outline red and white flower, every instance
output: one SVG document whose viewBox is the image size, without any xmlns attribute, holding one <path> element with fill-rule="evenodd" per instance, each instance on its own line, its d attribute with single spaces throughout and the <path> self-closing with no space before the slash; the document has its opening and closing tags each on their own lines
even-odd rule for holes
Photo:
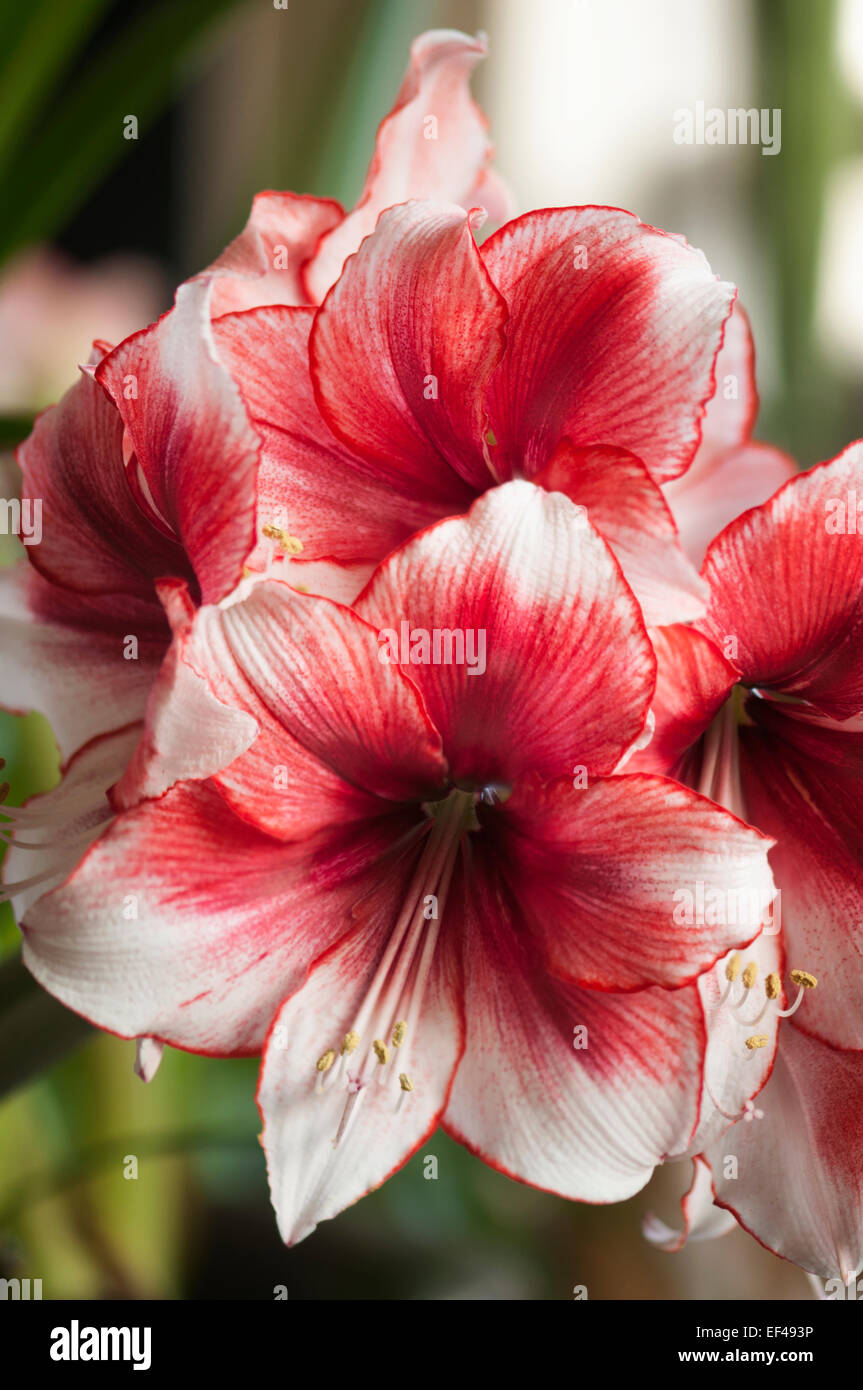
<svg viewBox="0 0 863 1390">
<path fill-rule="evenodd" d="M 760 939 L 760 970 L 745 983 L 740 963 L 720 967 L 697 986 L 726 999 L 715 1022 L 780 1038 L 775 1064 L 758 1102 L 762 1115 L 717 1137 L 715 1117 L 696 1137 L 712 1168 L 714 1197 L 763 1243 L 817 1275 L 849 1277 L 863 1264 L 863 901 L 860 888 L 863 707 L 863 552 L 856 526 L 857 498 L 863 498 L 863 445 L 857 443 L 834 460 L 795 477 L 768 501 L 732 522 L 709 547 L 703 571 L 712 595 L 699 632 L 678 627 L 654 634 L 659 666 L 654 744 L 636 755 L 634 765 L 675 776 L 749 820 L 777 840 L 770 857 L 781 896 L 781 933 Z M 724 1161 L 730 1155 L 737 1157 L 737 1176 Z"/>
<path fill-rule="evenodd" d="M 302 544 L 301 561 L 336 561 L 345 571 L 344 593 L 357 592 L 372 566 L 420 526 L 467 509 L 474 497 L 511 478 L 525 477 L 580 504 L 611 546 L 652 623 L 690 619 L 703 612 L 707 590 L 681 548 L 661 485 L 685 472 L 699 445 L 703 411 L 714 390 L 714 364 L 734 291 L 714 278 L 700 252 L 614 208 L 573 208 L 531 213 L 508 224 L 478 248 L 472 233 L 477 218 L 450 204 L 414 201 L 384 212 L 319 309 L 274 306 L 226 316 L 214 324 L 219 351 L 239 384 L 263 442 L 259 493 L 260 525 L 295 538 Z M 257 551 L 252 567 L 265 568 L 278 550 L 272 541 Z"/>
<path fill-rule="evenodd" d="M 92 362 L 59 404 L 43 413 L 20 451 L 24 497 L 42 508 L 42 539 L 15 568 L 0 573 L 0 636 L 6 656 L 3 694 L 6 705 L 20 711 L 38 709 L 49 718 L 67 772 L 59 788 L 18 811 L 3 808 L 11 849 L 4 864 L 5 896 L 22 898 L 23 906 L 67 873 L 112 813 L 106 793 L 124 772 L 137 745 L 138 786 L 126 775 L 126 800 L 157 793 L 182 776 L 204 776 L 249 744 L 250 726 L 238 712 L 213 708 L 212 699 L 170 650 L 171 628 L 159 593 L 171 593 L 170 581 L 184 581 L 188 605 L 217 602 L 234 588 L 253 542 L 258 441 L 235 385 L 215 357 L 209 331 L 208 284 L 200 282 L 180 288 L 175 310 L 113 350 L 97 343 Z M 152 719 L 176 681 L 181 681 L 188 703 L 182 728 L 163 723 L 158 747 L 146 726 L 148 702 Z M 198 703 L 216 720 L 203 740 L 193 711 Z"/>
<path fill-rule="evenodd" d="M 689 984 L 719 956 L 754 937 L 773 891 L 764 836 L 702 798 L 662 777 L 611 775 L 645 730 L 655 662 L 638 607 L 604 544 L 563 495 L 514 481 L 489 492 L 464 517 L 443 521 L 407 543 L 379 567 L 353 611 L 271 579 L 250 583 L 232 602 L 200 609 L 184 630 L 182 653 L 220 704 L 231 704 L 256 721 L 260 732 L 249 749 L 206 783 L 187 782 L 119 816 L 63 887 L 37 901 L 24 922 L 26 964 L 51 992 L 104 1027 L 208 1053 L 256 1052 L 266 1040 L 259 1095 L 274 1203 L 284 1237 L 292 1242 L 381 1182 L 440 1124 L 503 1172 L 572 1197 L 611 1202 L 639 1190 L 663 1155 L 685 1146 L 696 1126 L 706 1040 L 700 1004 Z M 405 620 L 423 632 L 484 630 L 488 665 L 480 677 L 458 663 L 387 665 L 381 635 Z M 680 928 L 672 920 L 675 888 L 696 879 L 745 891 L 756 905 L 744 923 Z M 123 905 L 131 894 L 138 915 L 125 921 Z M 574 1047 L 578 1027 L 590 1041 Z"/>
</svg>

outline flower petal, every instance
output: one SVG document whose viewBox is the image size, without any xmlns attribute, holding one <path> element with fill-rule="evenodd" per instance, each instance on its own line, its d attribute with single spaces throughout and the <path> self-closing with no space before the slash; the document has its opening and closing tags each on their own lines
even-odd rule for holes
<svg viewBox="0 0 863 1390">
<path fill-rule="evenodd" d="M 684 472 L 700 442 L 702 413 L 714 389 L 714 363 L 735 291 L 713 277 L 704 256 L 677 238 L 649 227 L 630 214 L 613 208 L 583 207 L 532 212 L 507 224 L 483 244 L 482 255 L 492 280 L 508 303 L 507 351 L 487 393 L 490 422 L 496 438 L 495 465 L 498 476 L 531 475 L 544 467 L 561 437 L 568 436 L 577 447 L 602 445 L 625 449 L 642 459 L 655 482 L 661 483 Z"/>
<path fill-rule="evenodd" d="M 402 484 L 417 478 L 427 491 L 435 488 L 443 508 L 461 479 L 477 490 L 492 482 L 483 447 L 485 428 L 483 388 L 502 355 L 506 305 L 490 281 L 472 235 L 470 220 L 461 208 L 444 203 L 412 202 L 384 211 L 375 230 L 351 260 L 315 318 L 310 341 L 310 356 L 318 403 L 328 425 L 354 451 Z"/>
<path fill-rule="evenodd" d="M 821 1277 L 851 1278 L 863 1263 L 863 1228 L 860 1221 L 863 1191 L 863 1056 L 858 1052 L 842 1052 L 801 1034 L 791 1023 L 782 1027 L 779 1051 L 773 1073 L 758 1102 L 764 1116 L 749 1123 L 739 1122 L 707 1151 L 717 1199 L 740 1223 L 768 1248 Z M 733 1178 L 731 1173 L 730 1157 L 737 1159 Z"/>
<path fill-rule="evenodd" d="M 258 1101 L 264 1123 L 262 1143 L 266 1153 L 272 1199 L 283 1240 L 292 1245 L 386 1179 L 431 1135 L 446 1103 L 452 1078 L 463 1047 L 463 1026 L 455 992 L 436 956 L 417 1027 L 390 1061 L 382 1084 L 380 1064 L 367 1058 L 372 1039 L 365 1037 L 347 1064 L 337 1061 L 332 1075 L 324 1074 L 322 1092 L 316 1094 L 316 1062 L 329 1047 L 338 1054 L 341 1041 L 352 1028 L 401 905 L 399 898 L 380 889 L 368 906 L 368 921 L 315 965 L 306 984 L 283 1005 L 270 1032 L 262 1065 Z M 347 1078 L 365 1083 L 351 1100 Z M 413 1088 L 404 1092 L 397 1076 L 407 1075 Z M 348 1120 L 342 1137 L 335 1143 L 343 1119 Z"/>
<path fill-rule="evenodd" d="M 139 726 L 94 738 L 71 759 L 59 784 L 49 792 L 29 799 L 22 810 L 17 810 L 14 823 L 15 835 L 3 863 L 3 881 L 14 900 L 17 919 L 21 921 L 33 903 L 56 886 L 70 873 L 89 847 L 102 832 L 113 814 L 107 794 L 128 761 L 139 735 Z M 31 883 L 29 887 L 12 893 L 12 886 L 24 882 Z"/>
<path fill-rule="evenodd" d="M 131 439 L 130 477 L 135 478 L 136 463 L 143 477 L 142 499 L 151 505 L 151 520 L 185 547 L 205 601 L 216 601 L 234 588 L 254 543 L 256 471 L 260 442 L 251 427 L 243 401 L 226 368 L 217 359 L 210 330 L 209 309 L 210 282 L 201 279 L 179 287 L 175 308 L 152 326 L 126 340 L 96 367 L 96 378 L 116 404 Z"/>
<path fill-rule="evenodd" d="M 169 641 L 169 632 L 154 633 L 150 611 L 158 612 L 158 607 L 123 596 L 112 600 L 114 613 L 102 597 L 73 593 L 47 582 L 26 563 L 0 572 L 0 644 L 4 653 L 3 700 L 5 707 L 19 713 L 37 709 L 48 718 L 64 760 L 93 738 L 143 718 L 147 695 Z M 130 637 L 136 639 L 136 659 L 125 659 Z"/>
<path fill-rule="evenodd" d="M 667 1253 L 678 1253 L 689 1240 L 695 1242 L 720 1236 L 728 1233 L 736 1227 L 735 1217 L 729 1212 L 718 1208 L 713 1201 L 712 1179 L 709 1166 L 702 1158 L 692 1160 L 692 1182 L 681 1202 L 683 1229 L 677 1232 L 651 1213 L 645 1216 L 642 1228 L 644 1236 L 650 1243 Z"/>
<path fill-rule="evenodd" d="M 789 456 L 769 445 L 753 442 L 713 455 L 701 451 L 690 469 L 681 478 L 670 481 L 663 490 L 680 534 L 681 543 L 693 563 L 700 566 L 710 543 L 725 526 L 748 509 L 760 505 L 795 474 L 795 463 Z"/>
<path fill-rule="evenodd" d="M 126 593 L 153 602 L 153 580 L 163 575 L 187 574 L 189 567 L 181 546 L 158 531 L 140 509 L 129 486 L 122 454 L 123 422 L 117 409 L 89 375 L 82 376 L 59 403 L 39 416 L 32 434 L 18 450 L 23 474 L 23 499 L 36 499 L 42 510 L 42 540 L 28 550 L 30 560 L 44 576 L 65 588 L 87 594 Z"/>
<path fill-rule="evenodd" d="M 196 673 L 186 659 L 186 649 L 192 633 L 187 628 L 178 632 L 149 693 L 141 739 L 112 794 L 112 803 L 116 810 L 129 809 L 143 799 L 160 796 L 179 780 L 203 780 L 228 766 L 251 746 L 259 730 L 258 722 L 249 714 L 215 698 L 204 679 Z"/>
<path fill-rule="evenodd" d="M 726 634 L 738 637 L 736 664 L 747 682 L 803 698 L 831 717 L 844 718 L 863 711 L 863 547 L 856 532 L 856 498 L 863 498 L 863 443 L 852 444 L 837 458 L 792 479 L 767 502 L 729 524 L 708 550 L 703 572 L 711 588 L 710 608 L 698 627 L 721 645 Z"/>
<path fill-rule="evenodd" d="M 214 275 L 211 309 L 212 317 L 261 305 L 302 305 L 310 302 L 303 280 L 303 269 L 314 255 L 322 238 L 342 221 L 344 213 L 338 202 L 285 192 L 264 191 L 255 196 L 246 226 L 207 270 Z"/>
<path fill-rule="evenodd" d="M 652 704 L 655 726 L 652 740 L 627 763 L 627 772 L 644 771 L 671 776 L 692 786 L 698 785 L 702 752 L 700 748 L 691 751 L 729 696 L 737 679 L 737 673 L 711 640 L 689 627 L 677 624 L 652 630 L 650 634 L 657 660 L 657 682 Z"/>
<path fill-rule="evenodd" d="M 574 761 L 597 773 L 609 772 L 644 727 L 654 676 L 653 656 L 638 608 L 606 546 L 567 498 L 519 480 L 493 489 L 476 502 L 467 516 L 443 521 L 401 547 L 381 565 L 354 606 L 378 630 L 383 642 L 400 640 L 404 625 L 426 636 L 426 653 L 418 646 L 404 665 L 421 690 L 457 780 L 504 781 L 530 770 L 546 778 L 568 773 Z M 436 629 L 442 636 L 437 664 L 431 636 Z M 462 635 L 462 661 L 459 656 L 453 630 Z"/>
<path fill-rule="evenodd" d="M 416 688 L 402 672 L 382 665 L 376 633 L 356 614 L 328 600 L 301 594 L 278 580 L 261 580 L 239 590 L 235 602 L 200 610 L 185 642 L 185 658 L 206 681 L 218 704 L 236 708 L 257 722 L 260 731 L 253 745 L 213 779 L 240 815 L 269 832 L 292 840 L 327 824 L 378 815 L 386 808 L 378 801 L 420 800 L 440 787 L 446 771 L 438 733 L 431 725 Z"/>
<path fill-rule="evenodd" d="M 466 209 L 481 205 L 495 222 L 509 216 L 510 198 L 501 181 L 486 168 L 491 155 L 485 118 L 470 96 L 469 77 L 475 65 L 488 54 L 484 36 L 474 38 L 454 30 L 433 30 L 420 35 L 412 44 L 410 62 L 394 106 L 378 130 L 375 151 L 360 200 L 354 210 L 325 237 L 305 277 L 311 303 L 320 302 L 337 279 L 347 257 L 357 250 L 363 238 L 372 232 L 382 210 L 416 197 L 458 203 Z"/>
<path fill-rule="evenodd" d="M 708 1041 L 705 1059 L 703 1092 L 698 1126 L 684 1152 L 690 1158 L 716 1140 L 735 1120 L 752 1111 L 753 1100 L 770 1076 L 776 1054 L 780 1028 L 779 1010 L 787 1003 L 781 990 L 775 1001 L 768 1002 L 764 983 L 772 972 L 781 978 L 785 967 L 778 910 L 770 913 L 765 929 L 738 959 L 730 955 L 700 977 L 695 987 L 703 1005 Z M 744 971 L 753 964 L 758 968 L 747 988 Z M 764 1040 L 761 1046 L 749 1048 L 746 1040 L 756 1036 Z M 726 973 L 733 960 L 737 973 L 731 982 Z"/>
<path fill-rule="evenodd" d="M 691 1133 L 697 1113 L 704 1039 L 700 1013 L 691 991 L 652 989 L 624 995 L 579 989 L 544 972 L 529 947 L 529 936 L 505 908 L 492 873 L 481 876 L 479 867 L 469 886 L 468 909 L 462 933 L 467 1043 L 443 1122 L 447 1130 L 487 1162 L 515 1178 L 578 1200 L 609 1203 L 631 1196 L 646 1184 L 655 1165 Z"/>
<path fill-rule="evenodd" d="M 750 440 L 757 416 L 759 403 L 755 374 L 755 349 L 749 318 L 737 298 L 725 323 L 722 342 L 715 364 L 715 391 L 707 405 L 703 419 L 701 444 L 698 457 L 707 454 L 715 456 L 737 446 L 742 446 Z"/>
<path fill-rule="evenodd" d="M 844 768 L 839 761 L 845 744 L 863 741 L 862 734 L 825 730 L 820 741 L 820 758 L 802 756 L 783 735 L 785 725 L 793 735 L 794 722 L 787 714 L 774 719 L 775 735 L 764 728 L 742 728 L 741 778 L 749 816 L 778 841 L 770 856 L 781 893 L 782 932 L 790 966 L 814 974 L 819 986 L 807 992 L 795 1021 L 801 1029 L 835 1046 L 863 1050 L 863 892 L 860 885 L 863 862 L 863 810 L 859 764 Z M 746 704 L 759 718 L 761 702 L 751 698 Z M 828 741 L 832 757 L 825 756 Z M 771 714 L 766 707 L 761 718 Z"/>
<path fill-rule="evenodd" d="M 641 460 L 623 450 L 598 447 L 577 450 L 569 441 L 562 441 L 547 466 L 532 481 L 550 491 L 562 491 L 573 501 L 587 508 L 590 520 L 611 547 L 643 609 L 645 620 L 649 625 L 689 621 L 704 614 L 709 591 L 679 545 L 674 521 L 658 485 L 653 482 Z"/>
<path fill-rule="evenodd" d="M 553 972 L 584 988 L 623 991 L 657 985 L 675 988 L 691 982 L 731 947 L 752 941 L 776 892 L 766 857 L 771 841 L 714 804 L 669 780 L 642 775 L 622 775 L 575 786 L 569 781 L 517 789 L 498 813 L 507 828 L 501 870 Z"/>
<path fill-rule="evenodd" d="M 208 1054 L 243 1055 L 258 1052 L 281 999 L 300 984 L 312 961 L 352 926 L 352 913 L 385 873 L 380 863 L 417 817 L 389 817 L 291 846 L 268 836 L 236 817 L 210 784 L 189 782 L 117 818 L 62 887 L 40 898 L 23 922 L 25 964 L 51 994 L 101 1027 L 127 1037 L 149 1036 L 175 1046 Z"/>
<path fill-rule="evenodd" d="M 308 341 L 314 315 L 313 310 L 278 307 L 226 316 L 213 324 L 219 353 L 241 390 L 262 445 L 258 485 L 258 532 L 272 526 L 301 544 L 303 563 L 329 558 L 347 565 L 376 562 L 413 533 L 441 516 L 467 510 L 473 493 L 452 470 L 438 468 L 450 490 L 444 494 L 434 468 L 428 477 L 389 466 L 386 453 L 374 462 L 349 448 L 333 434 L 318 409 L 309 368 Z M 249 565 L 263 570 L 281 549 L 278 539 L 261 539 Z"/>
</svg>

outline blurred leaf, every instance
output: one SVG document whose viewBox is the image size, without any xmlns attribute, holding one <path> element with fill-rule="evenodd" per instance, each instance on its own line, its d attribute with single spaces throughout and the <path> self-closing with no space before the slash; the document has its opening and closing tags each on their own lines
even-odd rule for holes
<svg viewBox="0 0 863 1390">
<path fill-rule="evenodd" d="M 135 145 L 124 139 L 124 117 L 134 114 L 141 128 L 155 117 L 170 97 L 179 63 L 199 41 L 203 32 L 219 17 L 234 7 L 236 0 L 173 0 L 135 12 L 136 18 L 98 54 L 33 139 L 22 142 L 4 177 L 7 208 L 12 209 L 0 228 L 0 259 L 4 259 L 25 243 L 46 239 L 79 208 L 99 179 Z"/>
<path fill-rule="evenodd" d="M 32 0 L 27 7 L 5 6 L 0 28 L 3 58 L 0 68 L 0 170 L 42 98 L 83 44 L 108 4 L 108 0 L 75 0 L 57 5 L 56 0 Z M 13 10 L 19 21 L 13 23 Z"/>
<path fill-rule="evenodd" d="M 0 1097 L 14 1090 L 78 1047 L 95 1033 L 91 1025 L 49 996 L 33 978 L 19 959 L 4 962 L 0 968 Z"/>
<path fill-rule="evenodd" d="M 23 441 L 32 430 L 34 421 L 32 416 L 26 415 L 19 416 L 0 416 L 0 450 L 13 448 Z"/>
</svg>

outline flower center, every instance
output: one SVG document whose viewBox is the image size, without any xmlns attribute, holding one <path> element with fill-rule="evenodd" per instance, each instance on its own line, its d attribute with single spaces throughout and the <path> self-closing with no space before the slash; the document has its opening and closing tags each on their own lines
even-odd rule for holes
<svg viewBox="0 0 863 1390">
<path fill-rule="evenodd" d="M 410 1051 L 431 969 L 453 873 L 464 833 L 480 828 L 475 806 L 490 788 L 477 792 L 454 789 L 442 800 L 423 804 L 431 823 L 425 844 L 401 911 L 368 991 L 352 1025 L 337 1047 L 329 1045 L 316 1062 L 318 1094 L 343 1085 L 347 1093 L 333 1145 L 338 1146 L 350 1129 L 366 1089 L 373 1084 L 392 1087 L 397 1110 L 415 1088 L 409 1074 Z"/>
</svg>

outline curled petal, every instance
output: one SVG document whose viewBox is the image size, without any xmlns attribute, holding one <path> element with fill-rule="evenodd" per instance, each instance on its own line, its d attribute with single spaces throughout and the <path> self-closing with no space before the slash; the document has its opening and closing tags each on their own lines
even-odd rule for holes
<svg viewBox="0 0 863 1390">
<path fill-rule="evenodd" d="M 311 303 L 320 302 L 338 277 L 347 257 L 357 250 L 363 238 L 373 231 L 381 211 L 415 197 L 459 203 L 465 210 L 478 205 L 484 207 L 493 221 L 503 221 L 510 211 L 510 197 L 501 180 L 486 167 L 491 155 L 486 119 L 469 94 L 469 74 L 488 51 L 484 36 L 474 38 L 454 30 L 433 30 L 420 35 L 412 45 L 410 62 L 392 111 L 379 127 L 374 155 L 358 205 L 341 223 L 326 235 L 305 277 Z"/>
<path fill-rule="evenodd" d="M 729 1232 L 735 1228 L 737 1222 L 732 1214 L 715 1206 L 713 1202 L 712 1181 L 709 1167 L 703 1159 L 697 1158 L 692 1161 L 692 1182 L 681 1202 L 683 1225 L 680 1231 L 675 1230 L 651 1213 L 645 1216 L 642 1228 L 644 1236 L 650 1243 L 667 1253 L 676 1253 L 689 1241 L 698 1241 L 715 1238 Z"/>
</svg>

